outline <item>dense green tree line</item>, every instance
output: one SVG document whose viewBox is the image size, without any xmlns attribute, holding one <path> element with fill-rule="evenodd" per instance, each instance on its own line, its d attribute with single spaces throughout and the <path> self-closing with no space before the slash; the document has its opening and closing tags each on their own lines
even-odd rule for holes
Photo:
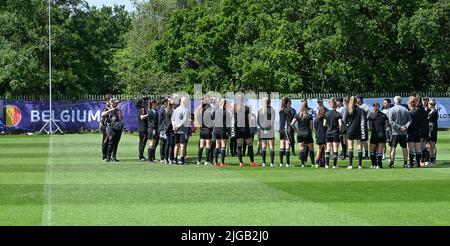
<svg viewBox="0 0 450 246">
<path fill-rule="evenodd" d="M 153 46 L 152 60 L 156 61 L 154 70 L 178 74 L 188 87 L 198 81 L 208 88 L 222 90 L 250 89 L 257 91 L 304 92 L 399 91 L 449 90 L 450 56 L 450 1 L 413 0 L 409 1 L 395 0 L 360 0 L 356 1 L 340 0 L 290 0 L 270 1 L 248 0 L 220 0 L 197 4 L 188 9 L 176 9 L 169 19 L 164 37 Z M 182 61 L 186 58 L 191 58 L 201 63 L 203 68 L 196 70 L 188 69 Z"/>
<path fill-rule="evenodd" d="M 84 0 L 52 0 L 52 39 L 53 87 L 55 94 L 72 95 L 105 93 L 123 91 L 118 86 L 118 78 L 112 68 L 114 54 L 125 46 L 124 33 L 129 30 L 131 20 L 129 15 L 123 7 L 104 7 L 100 9 L 89 6 Z M 47 0 L 1 0 L 0 5 L 0 95 L 40 94 L 45 95 L 48 89 L 48 13 Z"/>
<path fill-rule="evenodd" d="M 120 93 L 147 94 L 172 92 L 178 90 L 192 91 L 194 83 L 201 83 L 206 90 L 226 91 L 231 90 L 278 91 L 282 93 L 364 92 L 373 91 L 450 91 L 450 0 L 282 0 L 274 1 L 252 0 L 157 0 L 135 1 L 135 11 L 129 14 L 121 7 L 99 9 L 90 7 L 82 0 L 54 1 L 54 48 L 55 88 L 58 93 Z M 20 94 L 31 90 L 45 93 L 47 61 L 46 54 L 46 0 L 0 1 L 0 94 Z"/>
</svg>

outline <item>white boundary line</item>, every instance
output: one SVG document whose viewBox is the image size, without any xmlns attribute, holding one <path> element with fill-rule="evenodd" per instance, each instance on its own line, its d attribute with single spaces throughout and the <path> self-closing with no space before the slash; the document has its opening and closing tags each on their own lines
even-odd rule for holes
<svg viewBox="0 0 450 246">
<path fill-rule="evenodd" d="M 53 134 L 49 135 L 49 140 L 48 157 L 46 167 L 46 174 L 44 186 L 44 206 L 42 220 L 42 225 L 45 226 L 51 226 L 52 224 L 52 191 L 51 187 L 52 181 L 52 166 L 53 144 Z"/>
</svg>

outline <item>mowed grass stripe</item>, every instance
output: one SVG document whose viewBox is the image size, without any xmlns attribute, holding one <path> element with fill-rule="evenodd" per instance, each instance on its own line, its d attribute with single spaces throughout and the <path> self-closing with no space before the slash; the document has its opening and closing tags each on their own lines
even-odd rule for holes
<svg viewBox="0 0 450 246">
<path fill-rule="evenodd" d="M 417 182 L 428 181 L 450 180 L 450 175 L 447 169 L 441 168 L 428 169 L 422 173 L 419 171 L 412 171 L 406 174 L 399 171 L 382 170 L 375 170 L 371 173 L 357 170 L 358 172 L 345 170 L 303 171 L 300 175 L 297 170 L 269 170 L 259 171 L 249 170 L 250 173 L 220 169 L 211 167 L 198 168 L 193 167 L 194 173 L 183 169 L 174 169 L 170 171 L 164 170 L 172 167 L 165 167 L 160 169 L 149 167 L 141 167 L 141 169 L 133 171 L 104 170 L 86 171 L 57 171 L 53 179 L 53 184 L 138 184 L 145 183 L 149 184 L 194 183 L 233 183 L 237 182 L 241 183 L 264 182 L 295 182 L 300 181 L 305 183 L 310 182 L 339 182 L 343 181 L 347 182 L 355 181 L 368 182 L 413 181 Z M 34 174 L 29 172 L 9 172 L 0 174 L 0 184 L 39 184 L 41 181 L 32 179 Z M 178 175 L 176 174 L 183 171 L 185 175 Z M 238 172 L 242 176 L 237 176 Z"/>
<path fill-rule="evenodd" d="M 368 203 L 363 202 L 341 203 L 334 205 L 340 210 L 349 213 L 357 217 L 364 217 L 367 222 L 371 225 L 388 226 L 436 226 L 449 225 L 449 217 L 450 209 L 447 201 L 420 201 L 412 202 L 409 201 L 405 202 L 390 202 Z M 343 225 L 358 225 L 360 224 L 345 224 Z"/>
<path fill-rule="evenodd" d="M 41 225 L 44 201 L 43 196 L 44 192 L 45 172 L 45 165 L 47 161 L 48 153 L 48 136 L 44 135 L 36 135 L 34 136 L 0 136 L 0 185 L 0 222 L 1 225 Z M 5 184 L 17 184 L 14 186 L 2 186 Z M 30 154 L 33 158 L 28 158 Z"/>
<path fill-rule="evenodd" d="M 0 219 L 1 217 L 0 224 L 3 226 L 37 226 L 41 225 L 42 219 L 42 211 L 43 207 L 42 203 L 38 203 L 40 204 L 12 205 L 8 204 L 4 205 L 0 205 Z M 42 194 L 42 186 L 40 191 Z"/>
<path fill-rule="evenodd" d="M 354 224 L 365 225 L 364 221 L 358 218 L 354 218 L 342 213 L 332 213 L 327 209 L 315 203 L 307 202 L 265 201 L 263 202 L 242 203 L 228 202 L 177 203 L 161 204 L 121 204 L 117 205 L 107 204 L 67 205 L 55 205 L 54 210 L 57 215 L 55 219 L 57 224 L 64 225 L 163 225 L 179 225 L 183 226 L 210 225 L 286 225 L 327 225 Z M 70 215 L 69 211 L 77 215 L 76 221 Z"/>
<path fill-rule="evenodd" d="M 382 202 L 450 201 L 450 194 L 445 194 L 450 181 L 422 181 L 419 186 L 414 181 L 402 182 L 375 182 L 371 181 L 349 182 L 273 182 L 261 184 L 257 183 L 242 183 L 236 182 L 226 184 L 198 183 L 174 184 L 170 185 L 162 184 L 91 184 L 51 185 L 52 197 L 52 204 L 73 203 L 71 204 L 85 203 L 179 203 L 215 201 L 220 202 L 251 202 L 281 200 L 294 201 L 308 201 L 322 203 L 367 202 L 371 203 Z M 0 185 L 0 189 L 8 189 L 12 194 L 6 199 L 1 200 L 1 204 L 24 204 L 31 203 L 35 204 L 42 203 L 42 199 L 36 194 L 40 187 L 39 185 Z M 286 197 L 283 192 L 290 195 Z M 392 192 L 392 190 L 403 192 Z"/>
</svg>

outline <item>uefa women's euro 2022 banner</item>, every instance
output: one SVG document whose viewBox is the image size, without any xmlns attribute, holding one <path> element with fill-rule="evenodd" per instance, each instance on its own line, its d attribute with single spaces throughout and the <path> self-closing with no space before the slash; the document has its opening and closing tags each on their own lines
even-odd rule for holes
<svg viewBox="0 0 450 246">
<path fill-rule="evenodd" d="M 101 117 L 101 113 L 105 105 L 104 101 L 86 100 L 80 101 L 53 101 L 52 107 L 53 119 L 63 131 L 76 132 L 86 130 L 98 130 Z M 3 112 L 0 113 L 0 132 L 27 131 L 38 131 L 45 123 L 50 118 L 49 103 L 41 101 L 6 101 L 0 101 Z M 136 131 L 138 127 L 138 111 L 133 100 L 126 100 L 119 103 L 124 117 L 126 131 Z M 436 107 L 439 115 L 439 128 L 450 128 L 450 98 L 435 98 L 437 105 Z M 254 99 L 249 99 L 245 101 L 251 108 L 253 113 L 256 113 L 260 106 L 260 100 Z M 373 110 L 372 103 L 377 102 L 383 104 L 384 98 L 368 98 L 363 101 Z M 313 111 L 314 117 L 317 109 L 317 99 L 308 99 L 308 105 Z M 273 99 L 271 104 L 277 113 L 280 108 L 281 99 Z M 301 99 L 292 99 L 292 106 L 298 113 L 301 103 Z M 201 100 L 191 100 L 191 108 L 192 112 L 201 102 Z M 278 114 L 276 114 L 275 126 L 278 130 Z M 324 106 L 329 107 L 327 99 L 324 99 Z"/>
</svg>

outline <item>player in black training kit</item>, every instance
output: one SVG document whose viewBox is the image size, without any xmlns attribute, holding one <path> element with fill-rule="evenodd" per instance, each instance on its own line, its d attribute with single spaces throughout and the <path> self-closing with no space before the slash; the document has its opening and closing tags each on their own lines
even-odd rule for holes
<svg viewBox="0 0 450 246">
<path fill-rule="evenodd" d="M 422 153 L 420 141 L 421 133 L 421 127 L 423 127 L 424 121 L 422 114 L 417 106 L 418 103 L 415 96 L 410 96 L 409 98 L 408 105 L 412 122 L 411 123 L 407 130 L 408 136 L 407 140 L 408 144 L 409 154 L 409 163 L 408 168 L 419 167 L 419 162 L 421 158 Z"/>
<path fill-rule="evenodd" d="M 263 98 L 261 101 L 261 107 L 257 114 L 257 123 L 259 130 L 259 137 L 261 146 L 262 166 L 266 166 L 266 151 L 267 145 L 269 146 L 270 156 L 270 166 L 273 167 L 274 165 L 274 149 L 275 129 L 274 125 L 275 119 L 275 112 L 273 108 L 270 104 L 271 104 L 270 98 Z"/>
<path fill-rule="evenodd" d="M 301 163 L 301 167 L 304 167 L 304 163 L 306 158 L 304 158 L 306 146 L 308 147 L 311 157 L 312 166 L 315 166 L 314 155 L 314 149 L 312 132 L 313 126 L 313 122 L 312 115 L 308 113 L 308 104 L 306 99 L 302 99 L 300 112 L 294 116 L 294 118 L 291 123 L 291 128 L 298 122 L 298 130 L 297 141 L 299 145 L 299 159 Z"/>
<path fill-rule="evenodd" d="M 291 99 L 283 97 L 279 114 L 280 118 L 280 125 L 279 129 L 280 141 L 280 150 L 279 154 L 280 162 L 280 167 L 284 165 L 283 162 L 283 157 L 286 156 L 286 167 L 290 167 L 290 148 L 289 133 L 291 130 L 291 126 L 290 124 L 295 115 L 295 114 L 291 107 Z"/>
<path fill-rule="evenodd" d="M 214 123 L 215 148 L 214 154 L 215 160 L 215 166 L 225 166 L 226 148 L 228 139 L 230 135 L 231 125 L 232 125 L 231 118 L 232 118 L 231 114 L 227 109 L 227 102 L 225 99 L 221 99 L 219 102 L 218 108 L 216 108 L 213 115 Z M 221 163 L 218 160 L 220 152 L 221 158 Z"/>
<path fill-rule="evenodd" d="M 147 106 L 144 99 L 142 98 L 138 100 L 137 99 L 136 106 L 138 110 L 138 126 L 139 136 L 138 153 L 138 157 L 139 161 L 144 161 L 148 160 L 144 157 L 144 150 L 147 143 L 148 137 L 148 125 L 147 116 L 148 118 L 147 111 Z"/>
<path fill-rule="evenodd" d="M 102 160 L 106 161 L 105 160 L 107 159 L 108 139 L 108 135 L 106 131 L 108 116 L 107 118 L 107 114 L 102 114 L 101 117 L 100 127 L 100 131 L 102 134 Z M 105 96 L 105 106 L 102 111 L 102 113 L 108 111 L 111 107 L 111 102 L 112 96 L 108 94 L 108 95 Z"/>
<path fill-rule="evenodd" d="M 150 100 L 148 104 L 148 113 L 147 118 L 148 124 L 147 122 L 148 128 L 147 132 L 148 140 L 148 161 L 151 162 L 157 162 L 155 158 L 154 159 L 156 147 L 155 145 L 156 143 L 156 138 L 158 127 L 159 119 L 159 115 L 157 111 L 158 107 L 158 104 L 156 100 Z"/>
<path fill-rule="evenodd" d="M 324 126 L 325 108 L 321 106 L 318 110 L 317 116 L 314 121 L 314 127 L 316 131 L 315 133 L 316 137 L 317 150 L 316 163 L 316 167 L 325 165 L 325 155 L 324 155 L 326 144 L 326 139 L 327 127 Z"/>
<path fill-rule="evenodd" d="M 427 118 L 426 119 L 425 128 L 423 132 L 424 142 L 425 146 L 423 147 L 422 156 L 423 162 L 426 164 L 424 165 L 428 165 L 430 161 L 430 155 L 428 143 L 429 131 L 429 122 L 428 115 L 430 111 L 429 106 L 429 97 L 423 97 L 422 100 L 422 106 L 423 106 L 426 113 Z"/>
<path fill-rule="evenodd" d="M 389 126 L 389 121 L 387 115 L 383 113 L 379 110 L 380 106 L 379 103 L 376 102 L 373 104 L 374 112 L 369 115 L 368 119 L 372 134 L 370 140 L 370 157 L 372 164 L 372 168 L 383 168 L 382 164 L 383 152 L 386 146 L 386 130 Z"/>
<path fill-rule="evenodd" d="M 358 156 L 358 163 L 359 169 L 362 169 L 362 165 L 363 155 L 362 150 L 363 144 L 362 139 L 367 139 L 366 132 L 367 132 L 365 128 L 367 124 L 366 121 L 365 111 L 356 105 L 356 97 L 352 96 L 349 101 L 348 105 L 347 110 L 344 117 L 344 122 L 347 127 L 347 132 L 349 155 L 349 162 L 348 169 L 353 169 L 353 144 L 354 140 L 357 140 Z"/>
<path fill-rule="evenodd" d="M 306 145 L 303 152 L 303 162 L 307 163 L 308 156 L 312 157 L 311 156 L 310 150 L 308 146 L 309 145 Z M 309 115 L 313 116 L 314 112 L 315 111 L 311 108 L 307 106 L 307 111 L 306 111 Z M 323 106 L 323 101 L 322 104 L 319 103 L 319 99 L 318 101 L 318 108 L 323 107 L 327 110 L 326 107 Z M 310 158 L 312 163 L 315 162 L 314 158 Z M 292 152 L 294 156 L 295 155 L 294 150 L 294 148 L 292 148 Z M 293 141 L 291 144 L 291 145 L 295 145 Z M 295 127 L 291 128 L 294 130 L 295 130 Z M 294 112 L 297 112 L 294 110 L 293 108 Z M 314 152 L 314 149 L 313 150 Z"/>
<path fill-rule="evenodd" d="M 327 127 L 326 138 L 327 146 L 325 154 L 325 168 L 328 168 L 330 159 L 331 150 L 333 154 L 332 156 L 333 162 L 333 168 L 337 167 L 338 152 L 340 141 L 339 135 L 343 127 L 343 123 L 341 114 L 336 111 L 337 103 L 334 97 L 330 99 L 330 103 L 331 110 L 325 114 L 324 126 Z"/>
<path fill-rule="evenodd" d="M 428 142 L 430 158 L 430 163 L 428 163 L 432 165 L 436 164 L 436 146 L 435 146 L 437 142 L 438 120 L 438 116 L 439 118 L 437 111 L 435 107 L 436 106 L 436 102 L 435 100 L 431 100 L 428 105 L 429 110 L 428 117 L 429 128 L 428 135 Z"/>
<path fill-rule="evenodd" d="M 289 140 L 290 152 L 292 155 L 296 155 L 295 150 L 295 129 L 293 127 L 289 127 L 287 130 L 287 132 Z M 290 107 L 292 117 L 296 115 L 296 110 L 292 107 Z"/>
<path fill-rule="evenodd" d="M 390 108 L 391 108 L 391 101 L 389 98 L 385 98 L 383 102 L 383 107 L 381 111 L 388 117 Z M 390 147 L 391 132 L 391 129 L 390 124 L 386 130 L 386 141 Z M 382 151 L 383 157 L 382 155 L 382 160 L 385 160 L 386 158 L 386 147 L 384 147 Z"/>
<path fill-rule="evenodd" d="M 251 112 L 250 107 L 244 104 L 244 96 L 241 94 L 236 94 L 236 101 L 234 105 L 233 117 L 233 121 L 232 126 L 233 127 L 232 134 L 234 134 L 236 138 L 238 147 L 237 149 L 237 153 L 241 167 L 245 166 L 242 159 L 243 154 L 242 151 L 243 144 L 246 144 L 250 161 L 250 166 L 258 166 L 254 160 L 254 153 L 252 141 L 253 130 L 254 122 L 252 122 Z"/>
<path fill-rule="evenodd" d="M 195 114 L 194 121 L 194 127 L 199 128 L 200 134 L 200 138 L 198 148 L 198 160 L 197 165 L 200 165 L 202 160 L 203 151 L 206 147 L 206 159 L 204 165 L 208 165 L 211 163 L 210 156 L 211 158 L 210 150 L 211 152 L 213 129 L 214 125 L 213 116 L 213 110 L 211 106 L 210 107 L 210 102 L 209 98 L 205 98 L 195 111 L 194 116 Z"/>
<path fill-rule="evenodd" d="M 166 164 L 174 163 L 174 157 L 173 153 L 174 143 L 174 138 L 171 118 L 172 118 L 173 109 L 170 99 L 165 100 L 165 104 L 159 115 L 160 119 L 161 117 L 159 131 L 161 144 L 161 148 L 163 151 L 163 157 Z"/>
<path fill-rule="evenodd" d="M 421 167 L 425 167 L 425 161 L 427 152 L 426 149 L 426 142 L 428 135 L 428 113 L 426 109 L 423 104 L 422 98 L 418 95 L 416 97 L 417 109 L 418 109 L 421 121 L 421 125 L 419 127 L 420 142 L 420 146 L 421 158 L 417 160 L 417 164 Z"/>
<path fill-rule="evenodd" d="M 120 161 L 116 158 L 117 154 L 118 147 L 124 127 L 123 117 L 122 112 L 119 106 L 119 100 L 112 98 L 111 101 L 111 106 L 109 110 L 103 112 L 101 116 L 105 118 L 105 114 L 107 118 L 106 132 L 108 136 L 108 142 L 107 157 L 106 161 L 109 162 L 111 161 L 116 162 Z"/>
</svg>

